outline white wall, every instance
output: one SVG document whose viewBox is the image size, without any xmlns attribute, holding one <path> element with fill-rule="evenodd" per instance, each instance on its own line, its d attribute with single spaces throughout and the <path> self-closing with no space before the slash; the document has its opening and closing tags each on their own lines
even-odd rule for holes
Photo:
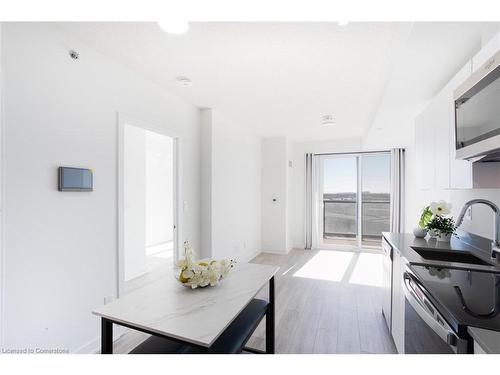
<svg viewBox="0 0 500 375">
<path fill-rule="evenodd" d="M 288 253 L 289 249 L 289 229 L 287 224 L 288 202 L 288 185 L 289 181 L 288 176 L 288 143 L 286 137 L 273 137 L 262 139 L 262 250 L 265 252 Z"/>
<path fill-rule="evenodd" d="M 286 167 L 287 171 L 286 182 L 287 206 L 286 217 L 286 247 L 287 251 L 291 250 L 294 246 L 293 228 L 292 224 L 291 215 L 295 202 L 291 199 L 293 190 L 293 167 L 294 169 L 293 154 L 292 143 L 287 139 L 286 146 Z"/>
<path fill-rule="evenodd" d="M 2 52 L 4 118 L 5 122 L 5 219 L 4 224 L 5 242 L 4 255 L 5 347 L 54 347 L 85 351 L 97 348 L 100 331 L 100 320 L 91 314 L 92 309 L 103 303 L 104 297 L 115 295 L 117 290 L 117 112 L 125 113 L 149 123 L 165 126 L 180 135 L 181 199 L 186 201 L 188 209 L 183 213 L 181 241 L 190 238 L 199 247 L 199 199 L 200 195 L 199 110 L 94 51 L 48 24 L 10 23 L 4 25 Z M 57 167 L 61 165 L 91 167 L 94 171 L 94 191 L 90 193 L 62 193 L 57 191 Z M 70 48 L 80 51 L 80 60 L 74 61 L 67 56 Z"/>
<path fill-rule="evenodd" d="M 123 188 L 124 198 L 123 221 L 124 229 L 123 239 L 124 257 L 124 275 L 125 281 L 138 277 L 146 272 L 146 255 L 145 250 L 146 236 L 146 132 L 144 129 L 130 125 L 124 125 L 124 150 L 123 154 L 124 162 L 124 184 Z"/>
<path fill-rule="evenodd" d="M 305 226 L 304 216 L 305 208 L 305 153 L 331 153 L 354 152 L 360 151 L 362 146 L 362 140 L 357 139 L 345 139 L 334 141 L 300 142 L 295 142 L 291 144 L 291 152 L 292 168 L 290 199 L 291 205 L 291 209 L 288 216 L 290 221 L 288 225 L 292 236 L 291 240 L 294 248 L 304 248 L 305 242 L 304 234 Z"/>
<path fill-rule="evenodd" d="M 202 221 L 202 232 L 206 233 L 205 225 L 211 225 L 212 229 L 211 236 L 212 256 L 218 258 L 229 258 L 245 261 L 249 260 L 259 253 L 261 248 L 261 139 L 252 130 L 240 127 L 236 122 L 213 108 L 211 121 L 205 121 L 203 126 L 211 126 L 211 130 L 205 129 L 202 142 L 211 142 L 211 146 L 202 146 L 203 154 L 207 153 L 211 156 L 210 171 L 204 169 L 203 174 L 211 172 L 211 177 L 205 176 L 202 189 L 205 189 L 210 179 L 211 193 L 210 213 L 204 212 L 212 218 L 209 222 Z M 209 159 L 202 162 L 205 169 Z"/>
<path fill-rule="evenodd" d="M 405 182 L 406 184 L 405 197 L 404 231 L 411 232 L 418 220 L 415 221 L 416 213 L 420 212 L 421 207 L 417 198 L 416 185 L 416 172 L 414 122 L 414 117 L 418 112 L 418 108 L 412 108 L 402 120 L 399 115 L 395 117 L 396 124 L 385 129 L 377 130 L 373 128 L 363 141 L 363 151 L 386 150 L 393 148 L 405 148 Z"/>
<path fill-rule="evenodd" d="M 4 346 L 4 305 L 3 281 L 5 273 L 4 269 L 3 248 L 3 227 L 2 223 L 3 219 L 3 186 L 4 182 L 3 173 L 3 161 L 0 156 L 0 346 Z M 2 57 L 3 47 L 3 23 L 0 21 L 0 155 L 3 155 L 3 61 Z"/>
<path fill-rule="evenodd" d="M 450 190 L 441 189 L 421 190 L 417 190 L 410 185 L 409 190 L 416 190 L 413 194 L 415 197 L 415 203 L 410 207 L 414 210 L 410 214 L 412 218 L 408 218 L 408 225 L 405 231 L 410 232 L 417 223 L 421 208 L 427 205 L 432 201 L 443 199 L 452 203 L 452 215 L 456 218 L 465 202 L 472 199 L 480 198 L 489 200 L 500 206 L 500 189 L 472 189 Z M 476 205 L 472 207 L 471 220 L 465 219 L 461 227 L 464 230 L 490 239 L 494 239 L 494 216 L 493 212 L 489 207 L 482 205 Z"/>
<path fill-rule="evenodd" d="M 212 250 L 213 246 L 212 241 L 212 173 L 213 153 L 212 148 L 213 144 L 212 119 L 212 109 L 202 109 L 200 115 L 201 153 L 200 151 L 201 159 L 201 201 L 200 209 L 201 211 L 201 247 L 198 253 L 201 257 L 206 258 L 212 256 Z"/>
</svg>

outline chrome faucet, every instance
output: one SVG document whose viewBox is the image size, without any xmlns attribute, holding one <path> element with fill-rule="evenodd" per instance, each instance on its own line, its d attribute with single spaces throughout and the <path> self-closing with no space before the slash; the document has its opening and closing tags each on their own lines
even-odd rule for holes
<svg viewBox="0 0 500 375">
<path fill-rule="evenodd" d="M 475 204 L 483 204 L 488 206 L 494 211 L 495 215 L 495 229 L 494 238 L 491 244 L 491 257 L 497 259 L 497 257 L 500 253 L 500 210 L 498 206 L 494 203 L 488 200 L 482 199 L 474 199 L 465 203 L 457 219 L 456 226 L 459 227 L 462 223 L 465 215 L 468 208 Z"/>
</svg>

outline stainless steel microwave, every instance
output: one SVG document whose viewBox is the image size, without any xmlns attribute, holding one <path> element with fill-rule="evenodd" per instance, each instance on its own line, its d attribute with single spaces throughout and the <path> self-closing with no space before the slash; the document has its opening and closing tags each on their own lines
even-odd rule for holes
<svg viewBox="0 0 500 375">
<path fill-rule="evenodd" d="M 462 159 L 476 160 L 486 157 L 497 158 L 500 151 L 500 51 L 489 59 L 461 85 L 454 91 L 455 113 L 455 131 L 456 159 Z"/>
</svg>

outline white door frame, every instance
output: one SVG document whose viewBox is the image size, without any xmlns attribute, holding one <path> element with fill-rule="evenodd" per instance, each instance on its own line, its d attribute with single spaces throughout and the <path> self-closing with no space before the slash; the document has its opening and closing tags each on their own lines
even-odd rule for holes
<svg viewBox="0 0 500 375">
<path fill-rule="evenodd" d="M 5 244 L 4 246 L 5 239 L 5 234 L 4 230 L 5 220 L 4 204 L 5 200 L 5 183 L 6 183 L 4 175 L 5 171 L 5 141 L 4 136 L 5 132 L 4 128 L 5 126 L 3 108 L 3 92 L 2 88 L 4 83 L 2 65 L 2 48 L 0 48 L 0 347 L 4 347 L 4 332 L 5 326 L 4 322 L 5 312 L 5 265 Z M 3 22 L 0 22 L 0 44 L 1 44 L 3 28 Z"/>
<path fill-rule="evenodd" d="M 118 132 L 117 149 L 118 153 L 117 176 L 117 219 L 118 224 L 117 233 L 117 297 L 124 295 L 124 286 L 125 282 L 124 273 L 124 135 L 125 125 L 127 124 L 167 136 L 173 139 L 173 238 L 174 246 L 173 257 L 174 263 L 178 258 L 180 247 L 179 238 L 182 238 L 181 234 L 182 210 L 179 209 L 181 200 L 181 190 L 180 186 L 181 176 L 180 151 L 181 145 L 181 140 L 177 133 L 168 128 L 155 125 L 122 113 L 117 113 Z"/>
</svg>

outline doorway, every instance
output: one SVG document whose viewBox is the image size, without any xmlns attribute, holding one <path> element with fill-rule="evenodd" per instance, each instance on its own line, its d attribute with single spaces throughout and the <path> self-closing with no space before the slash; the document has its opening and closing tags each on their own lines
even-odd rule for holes
<svg viewBox="0 0 500 375">
<path fill-rule="evenodd" d="M 119 263 L 118 267 L 119 285 L 118 295 L 122 295 L 163 277 L 172 268 L 178 246 L 177 237 L 177 138 L 167 132 L 130 119 L 121 119 L 119 135 Z"/>
<path fill-rule="evenodd" d="M 371 153 L 343 154 L 333 154 L 321 155 L 319 159 L 318 188 L 318 221 L 319 225 L 318 232 L 319 246 L 326 248 L 334 246 L 363 247 L 380 247 L 381 233 L 390 229 L 390 152 L 373 152 Z"/>
</svg>

